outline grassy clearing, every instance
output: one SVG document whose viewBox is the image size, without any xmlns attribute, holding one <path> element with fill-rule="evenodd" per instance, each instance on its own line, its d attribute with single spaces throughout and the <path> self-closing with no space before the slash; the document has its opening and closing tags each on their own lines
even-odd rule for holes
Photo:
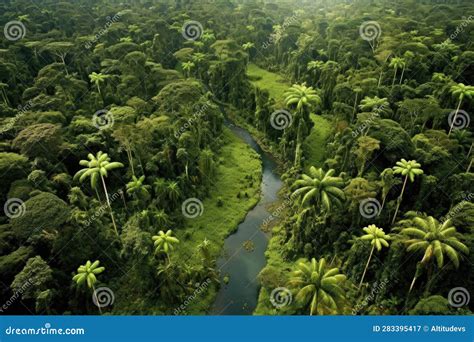
<svg viewBox="0 0 474 342">
<path fill-rule="evenodd" d="M 326 141 L 331 132 L 331 126 L 329 121 L 321 116 L 315 114 L 311 114 L 311 118 L 314 124 L 314 126 L 309 136 L 305 140 L 303 146 L 303 152 L 305 157 L 305 161 L 304 165 L 305 169 L 309 168 L 310 166 L 321 167 L 324 161 Z"/>
<path fill-rule="evenodd" d="M 290 83 L 281 76 L 275 73 L 262 69 L 254 64 L 248 64 L 247 74 L 251 82 L 257 87 L 261 89 L 267 90 L 272 98 L 276 101 L 278 105 L 283 105 L 284 93 L 291 86 Z"/>
<path fill-rule="evenodd" d="M 211 251 L 214 258 L 218 257 L 222 251 L 225 238 L 231 233 L 237 229 L 239 223 L 243 221 L 248 211 L 256 205 L 260 198 L 260 188 L 262 173 L 261 161 L 258 154 L 229 130 L 225 128 L 224 135 L 225 143 L 220 152 L 219 157 L 221 161 L 215 183 L 210 192 L 210 196 L 202 200 L 204 208 L 203 214 L 193 219 L 187 219 L 186 224 L 183 228 L 176 232 L 177 237 L 183 242 L 175 249 L 172 259 L 184 261 L 191 265 L 201 263 L 198 251 L 198 246 L 206 237 L 212 244 Z M 186 310 L 188 314 L 203 314 L 215 299 L 215 288 L 205 291 L 200 299 L 192 302 Z M 218 199 L 222 199 L 223 205 L 219 208 Z M 249 195 L 238 198 L 239 193 Z"/>
</svg>

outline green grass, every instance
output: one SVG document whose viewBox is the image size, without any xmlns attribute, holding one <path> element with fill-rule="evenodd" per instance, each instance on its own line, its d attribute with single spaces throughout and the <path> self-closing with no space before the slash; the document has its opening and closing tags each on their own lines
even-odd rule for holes
<svg viewBox="0 0 474 342">
<path fill-rule="evenodd" d="M 262 172 L 261 160 L 257 153 L 248 145 L 226 128 L 224 132 L 225 143 L 220 152 L 219 157 L 221 161 L 215 183 L 210 192 L 210 196 L 202 199 L 204 210 L 202 215 L 192 219 L 187 219 L 184 228 L 176 231 L 176 236 L 182 241 L 175 250 L 171 260 L 186 261 L 189 265 L 200 264 L 201 260 L 198 251 L 198 246 L 206 237 L 211 243 L 211 253 L 215 259 L 221 254 L 225 238 L 237 229 L 239 223 L 243 221 L 248 211 L 256 205 L 260 198 L 260 188 Z M 214 302 L 216 289 L 210 287 L 208 291 L 201 294 L 201 298 L 192 302 L 186 309 L 187 314 L 202 314 Z M 237 198 L 239 193 L 247 193 L 248 197 Z M 217 204 L 220 197 L 224 203 L 220 208 Z"/>
<path fill-rule="evenodd" d="M 252 84 L 261 89 L 268 91 L 270 95 L 279 105 L 283 105 L 284 96 L 284 92 L 287 91 L 291 84 L 281 76 L 275 73 L 262 69 L 254 64 L 249 64 L 247 70 L 247 74 Z"/>
<path fill-rule="evenodd" d="M 281 309 L 277 309 L 270 303 L 270 295 L 273 289 L 280 287 L 287 287 L 287 283 L 291 274 L 292 268 L 294 264 L 283 259 L 283 251 L 285 243 L 284 238 L 285 235 L 283 226 L 277 225 L 272 229 L 272 237 L 265 253 L 267 260 L 267 264 L 260 274 L 267 272 L 267 281 L 262 281 L 262 286 L 259 295 L 257 306 L 254 312 L 254 315 L 270 315 L 285 314 L 285 308 Z"/>
<path fill-rule="evenodd" d="M 309 166 L 321 167 L 325 159 L 325 154 L 326 140 L 331 132 L 331 126 L 329 121 L 321 116 L 315 114 L 311 114 L 311 120 L 314 122 L 314 126 L 309 136 L 305 140 L 303 144 L 303 151 L 305 158 L 305 164 L 304 162 L 305 169 L 311 167 Z"/>
</svg>

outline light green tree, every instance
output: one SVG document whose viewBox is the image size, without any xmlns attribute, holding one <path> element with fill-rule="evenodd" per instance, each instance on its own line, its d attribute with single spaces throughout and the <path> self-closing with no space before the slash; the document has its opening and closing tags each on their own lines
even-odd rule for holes
<svg viewBox="0 0 474 342">
<path fill-rule="evenodd" d="M 119 162 L 111 162 L 108 154 L 101 151 L 99 151 L 96 156 L 90 153 L 88 155 L 89 160 L 81 160 L 79 164 L 86 167 L 86 168 L 80 170 L 75 174 L 74 179 L 79 179 L 80 182 L 83 182 L 86 178 L 90 177 L 92 189 L 96 189 L 98 180 L 100 179 L 102 183 L 106 198 L 107 204 L 109 208 L 111 217 L 115 231 L 116 235 L 119 236 L 118 230 L 115 221 L 105 181 L 105 177 L 107 177 L 109 171 L 125 166 Z"/>
</svg>

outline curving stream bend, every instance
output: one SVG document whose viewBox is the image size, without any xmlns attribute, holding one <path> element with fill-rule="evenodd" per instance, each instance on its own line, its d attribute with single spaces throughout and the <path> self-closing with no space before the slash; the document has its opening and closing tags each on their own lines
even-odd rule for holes
<svg viewBox="0 0 474 342">
<path fill-rule="evenodd" d="M 283 184 L 277 172 L 277 164 L 267 152 L 263 151 L 248 131 L 227 121 L 226 126 L 256 151 L 261 157 L 263 170 L 260 200 L 256 206 L 248 212 L 246 218 L 238 227 L 237 231 L 226 238 L 223 253 L 217 260 L 217 267 L 221 275 L 221 286 L 211 311 L 215 315 L 251 315 L 256 307 L 260 287 L 257 276 L 266 263 L 265 252 L 268 242 L 268 238 L 260 228 L 264 220 L 269 217 L 270 213 L 267 209 L 268 205 L 277 200 L 277 194 Z M 243 245 L 247 240 L 252 240 L 254 251 L 247 251 Z M 225 285 L 224 277 L 228 277 L 229 282 Z"/>
</svg>

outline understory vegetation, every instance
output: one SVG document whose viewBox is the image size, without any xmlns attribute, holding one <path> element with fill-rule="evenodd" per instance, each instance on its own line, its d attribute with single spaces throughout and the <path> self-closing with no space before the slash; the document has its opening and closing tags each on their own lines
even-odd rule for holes
<svg viewBox="0 0 474 342">
<path fill-rule="evenodd" d="M 279 200 L 268 206 L 275 214 L 269 227 L 261 221 L 254 230 L 264 229 L 269 238 L 265 267 L 259 272 L 256 315 L 403 314 L 472 315 L 474 280 L 473 136 L 470 119 L 474 110 L 474 16 L 474 4 L 467 0 L 438 4 L 437 0 L 368 1 L 152 0 L 136 2 L 86 0 L 72 2 L 13 0 L 0 3 L 0 23 L 4 29 L 0 42 L 0 217 L 0 311 L 10 314 L 92 314 L 189 315 L 210 313 L 217 294 L 228 281 L 215 262 L 223 254 L 224 242 L 261 198 L 263 166 L 259 154 L 232 130 L 234 123 L 248 130 L 263 148 L 275 157 L 283 184 Z"/>
</svg>

